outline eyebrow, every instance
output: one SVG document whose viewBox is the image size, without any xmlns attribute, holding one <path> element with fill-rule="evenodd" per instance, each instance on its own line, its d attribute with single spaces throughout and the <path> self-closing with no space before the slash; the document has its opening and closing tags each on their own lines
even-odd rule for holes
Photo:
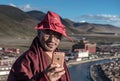
<svg viewBox="0 0 120 81">
<path fill-rule="evenodd" d="M 51 30 L 43 30 L 43 33 L 52 34 L 63 35 L 59 33 Z"/>
</svg>

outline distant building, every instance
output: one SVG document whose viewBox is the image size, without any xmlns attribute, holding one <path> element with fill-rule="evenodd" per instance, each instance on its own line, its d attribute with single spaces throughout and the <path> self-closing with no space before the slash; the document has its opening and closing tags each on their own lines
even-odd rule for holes
<svg viewBox="0 0 120 81">
<path fill-rule="evenodd" d="M 2 58 L 0 58 L 0 76 L 8 75 L 11 68 L 11 67 L 15 61 L 16 60 L 15 57 L 11 57 L 5 56 Z M 1 79 L 1 78 L 0 77 L 0 79 Z"/>
<path fill-rule="evenodd" d="M 4 53 L 8 53 L 19 54 L 20 53 L 20 49 L 16 48 L 4 48 L 3 52 L 4 50 Z"/>
<path fill-rule="evenodd" d="M 96 43 L 89 43 L 84 37 L 81 41 L 80 39 L 80 42 L 76 43 L 78 44 L 75 44 L 72 46 L 71 55 L 74 56 L 76 61 L 79 61 L 83 59 L 83 58 L 86 59 L 88 58 L 90 54 L 95 54 L 96 52 Z"/>
<path fill-rule="evenodd" d="M 90 44 L 92 43 L 87 43 L 89 44 L 85 44 L 85 50 L 88 50 L 89 54 L 95 54 L 96 52 L 96 43 Z"/>
<path fill-rule="evenodd" d="M 5 56 L 5 57 L 0 59 L 0 66 L 11 66 L 14 62 L 16 60 L 15 57 L 11 57 Z"/>
<path fill-rule="evenodd" d="M 75 60 L 77 61 L 81 61 L 83 57 L 84 58 L 90 57 L 89 56 L 89 52 L 87 50 L 83 49 L 79 49 L 79 51 L 75 52 L 71 52 L 74 54 L 71 54 L 75 56 Z"/>
<path fill-rule="evenodd" d="M 3 50 L 2 46 L 1 48 L 0 46 L 0 51 Z"/>
<path fill-rule="evenodd" d="M 89 52 L 89 54 L 95 54 L 96 52 L 96 43 L 89 43 L 84 37 L 81 41 L 80 39 L 80 42 L 76 44 L 75 43 L 72 47 L 72 52 L 77 52 L 78 50 L 78 52 L 82 49 L 83 49 Z"/>
<path fill-rule="evenodd" d="M 8 75 L 10 71 L 11 67 L 12 66 L 0 66 L 0 77 L 4 75 Z M 1 78 L 0 81 L 2 81 Z"/>
</svg>

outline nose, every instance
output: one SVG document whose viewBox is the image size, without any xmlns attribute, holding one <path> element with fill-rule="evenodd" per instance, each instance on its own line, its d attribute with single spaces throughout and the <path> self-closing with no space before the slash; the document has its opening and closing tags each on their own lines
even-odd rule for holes
<svg viewBox="0 0 120 81">
<path fill-rule="evenodd" d="M 50 35 L 49 38 L 50 41 L 55 41 L 55 36 L 54 35 Z"/>
</svg>

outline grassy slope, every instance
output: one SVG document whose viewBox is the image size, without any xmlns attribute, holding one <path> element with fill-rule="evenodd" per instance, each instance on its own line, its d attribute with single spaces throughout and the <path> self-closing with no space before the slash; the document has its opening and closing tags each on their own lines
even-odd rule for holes
<svg viewBox="0 0 120 81">
<path fill-rule="evenodd" d="M 33 19 L 28 15 L 19 9 L 13 7 L 7 6 L 0 6 L 0 13 L 1 11 L 0 16 L 0 36 L 3 37 L 9 37 L 7 36 L 15 37 L 30 36 L 35 34 L 34 26 L 36 25 L 38 21 Z"/>
</svg>

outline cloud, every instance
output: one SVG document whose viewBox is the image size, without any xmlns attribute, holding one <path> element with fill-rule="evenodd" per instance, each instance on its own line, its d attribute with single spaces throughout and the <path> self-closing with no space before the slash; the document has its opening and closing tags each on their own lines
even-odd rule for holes
<svg viewBox="0 0 120 81">
<path fill-rule="evenodd" d="M 82 20 L 78 22 L 82 23 L 85 23 L 87 21 L 84 20 Z"/>
<path fill-rule="evenodd" d="M 104 14 L 98 14 L 96 15 L 82 15 L 81 17 L 86 19 L 90 19 L 102 21 L 111 22 L 120 22 L 120 16 L 116 15 Z"/>
<path fill-rule="evenodd" d="M 89 14 L 85 14 L 87 15 L 82 15 L 74 18 L 74 21 L 80 22 L 78 21 L 83 21 L 83 20 L 90 23 L 104 24 L 108 24 L 120 27 L 120 15 L 104 14 L 95 14 L 97 15 Z"/>
<path fill-rule="evenodd" d="M 11 3 L 8 5 L 15 7 L 16 7 L 16 5 L 12 3 Z"/>
<path fill-rule="evenodd" d="M 23 6 L 22 9 L 22 10 L 27 11 L 32 10 L 32 6 L 31 8 L 30 4 L 27 4 Z"/>
</svg>

